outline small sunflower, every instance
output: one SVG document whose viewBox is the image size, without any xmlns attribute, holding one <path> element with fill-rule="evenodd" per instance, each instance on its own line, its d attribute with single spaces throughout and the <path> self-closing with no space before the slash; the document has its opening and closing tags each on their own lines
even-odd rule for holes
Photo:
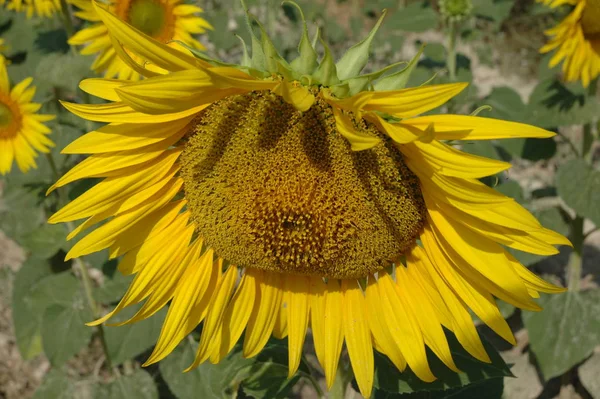
<svg viewBox="0 0 600 399">
<path fill-rule="evenodd" d="M 25 12 L 28 19 L 31 18 L 34 14 L 39 17 L 50 17 L 54 15 L 54 13 L 61 10 L 60 0 L 0 0 L 0 6 L 6 5 L 6 10 L 13 10 L 17 12 Z"/>
<path fill-rule="evenodd" d="M 551 7 L 556 8 L 563 5 L 571 5 L 575 7 L 559 25 L 545 32 L 550 38 L 549 42 L 539 50 L 542 54 L 557 49 L 549 63 L 552 68 L 564 60 L 562 68 L 565 75 L 565 80 L 569 82 L 580 80 L 585 88 L 600 74 L 600 0 L 538 0 Z"/>
<path fill-rule="evenodd" d="M 32 168 L 36 168 L 35 158 L 37 157 L 36 151 L 41 152 L 47 152 L 55 144 L 46 136 L 52 131 L 42 123 L 54 119 L 54 115 L 35 114 L 41 108 L 41 104 L 30 102 L 35 93 L 35 87 L 31 86 L 32 78 L 27 78 L 16 85 L 11 89 L 5 64 L 0 61 L 0 174 L 4 175 L 10 172 L 14 159 L 22 172 L 27 172 Z"/>
<path fill-rule="evenodd" d="M 119 18 L 151 37 L 174 48 L 185 51 L 181 43 L 193 49 L 203 50 L 204 46 L 192 36 L 203 33 L 208 29 L 212 29 L 211 25 L 197 15 L 204 10 L 194 5 L 185 4 L 180 0 L 109 0 L 107 9 Z M 106 78 L 116 77 L 123 79 L 139 80 L 140 75 L 123 62 L 116 52 L 112 44 L 108 30 L 98 15 L 91 0 L 68 0 L 80 9 L 75 15 L 93 23 L 90 27 L 81 30 L 68 40 L 70 45 L 85 45 L 80 53 L 85 55 L 99 54 L 91 68 L 98 73 L 104 73 Z M 132 54 L 133 58 L 139 62 L 143 61 Z"/>
<path fill-rule="evenodd" d="M 146 319 L 171 302 L 159 339 L 146 365 L 160 361 L 203 321 L 203 328 L 193 368 L 207 360 L 217 364 L 243 336 L 243 356 L 257 356 L 271 336 L 288 339 L 290 376 L 297 371 L 308 327 L 312 329 L 315 351 L 331 388 L 344 342 L 361 392 L 366 398 L 371 394 L 374 372 L 374 349 L 388 356 L 400 371 L 408 366 L 422 381 L 436 380 L 426 357 L 427 346 L 450 368 L 457 371 L 443 328 L 451 330 L 468 352 L 481 361 L 490 361 L 472 321 L 470 310 L 508 342 L 516 342 L 496 303 L 496 298 L 527 310 L 541 310 L 533 298 L 564 291 L 534 275 L 506 251 L 505 247 L 545 255 L 557 254 L 554 245 L 570 244 L 566 238 L 544 227 L 518 203 L 477 180 L 508 169 L 510 164 L 462 152 L 445 141 L 553 136 L 549 131 L 523 124 L 467 115 L 419 115 L 441 106 L 465 88 L 463 83 L 404 88 L 417 57 L 402 71 L 386 74 L 391 68 L 361 76 L 376 28 L 335 64 L 326 43 L 320 63 L 304 26 L 298 58 L 290 63 L 281 58 L 259 23 L 263 38 L 252 35 L 252 53 L 238 66 L 192 57 L 151 38 L 101 8 L 96 9 L 124 62 L 146 77 L 142 82 L 90 78 L 81 82 L 82 90 L 111 102 L 99 105 L 64 103 L 68 110 L 88 120 L 109 124 L 74 141 L 62 151 L 68 154 L 92 154 L 57 182 L 50 190 L 90 176 L 105 179 L 50 217 L 50 224 L 86 219 L 68 237 L 73 238 L 97 223 L 103 223 L 76 243 L 67 256 L 67 260 L 108 248 L 111 258 L 121 257 L 119 271 L 136 277 L 115 309 L 90 325 L 104 323 L 130 305 L 144 302 L 139 312 L 124 324 Z M 135 63 L 122 47 L 168 72 L 160 75 Z"/>
</svg>

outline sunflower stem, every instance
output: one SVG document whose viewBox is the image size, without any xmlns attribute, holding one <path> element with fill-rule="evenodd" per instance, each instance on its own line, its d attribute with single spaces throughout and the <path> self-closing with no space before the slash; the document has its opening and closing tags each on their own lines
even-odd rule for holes
<svg viewBox="0 0 600 399">
<path fill-rule="evenodd" d="M 94 319 L 100 318 L 100 309 L 93 295 L 93 284 L 86 264 L 79 258 L 73 258 L 74 269 L 78 270 L 80 275 L 86 298 Z M 107 368 L 112 372 L 113 371 L 112 364 L 105 335 L 104 330 L 102 325 L 98 325 L 97 330 L 103 349 L 105 356 Z M 56 181 L 60 180 L 61 174 L 51 152 L 45 154 L 46 155 L 55 180 Z M 67 204 L 68 202 L 68 197 L 62 188 L 58 187 L 56 191 L 59 201 L 59 208 Z M 69 233 L 73 231 L 74 227 L 72 222 L 68 222 L 66 223 Z"/>
<path fill-rule="evenodd" d="M 458 33 L 458 29 L 457 22 L 451 19 L 448 21 L 449 27 L 448 45 L 447 58 L 447 65 L 449 73 L 449 77 L 451 82 L 456 82 L 456 46 Z"/>
<path fill-rule="evenodd" d="M 61 9 L 62 13 L 63 25 L 69 39 L 74 35 L 75 31 L 74 32 L 73 19 L 71 9 L 69 4 L 64 0 L 60 0 Z M 71 52 L 74 54 L 78 54 L 74 46 L 70 45 Z"/>
<path fill-rule="evenodd" d="M 576 216 L 572 223 L 572 235 L 571 239 L 573 246 L 573 250 L 570 256 L 568 264 L 568 287 L 569 291 L 578 291 L 580 287 L 580 283 L 582 275 L 582 255 L 585 237 L 584 232 L 584 218 L 580 216 Z"/>
<path fill-rule="evenodd" d="M 585 124 L 583 128 L 583 135 L 581 152 L 581 156 L 588 164 L 592 164 L 593 151 L 591 151 L 593 146 L 594 139 L 595 139 L 593 130 L 594 122 L 596 121 L 591 121 Z M 588 89 L 588 96 L 590 100 L 594 100 L 596 96 L 598 87 L 598 79 L 596 78 L 590 82 Z"/>
</svg>

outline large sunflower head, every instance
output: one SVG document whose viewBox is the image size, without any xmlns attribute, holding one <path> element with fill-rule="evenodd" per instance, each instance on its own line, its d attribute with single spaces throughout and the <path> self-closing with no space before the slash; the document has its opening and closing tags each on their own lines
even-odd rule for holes
<svg viewBox="0 0 600 399">
<path fill-rule="evenodd" d="M 47 152 L 55 145 L 47 136 L 52 131 L 42 123 L 54 119 L 54 115 L 47 115 L 37 114 L 42 105 L 31 102 L 36 90 L 31 84 L 33 78 L 27 78 L 16 85 L 11 89 L 5 63 L 0 58 L 0 175 L 9 173 L 14 159 L 22 172 L 27 172 L 32 168 L 36 168 L 36 162 L 37 152 Z"/>
<path fill-rule="evenodd" d="M 158 41 L 169 45 L 170 47 L 184 51 L 186 46 L 192 49 L 203 50 L 203 46 L 194 36 L 212 28 L 208 22 L 197 15 L 203 11 L 197 6 L 184 3 L 180 0 L 109 0 L 104 7 L 109 11 L 138 30 Z M 92 23 L 89 27 L 81 30 L 68 40 L 71 45 L 85 45 L 80 54 L 99 54 L 91 67 L 95 72 L 104 74 L 106 78 L 116 77 L 123 79 L 139 80 L 140 75 L 121 60 L 115 51 L 108 31 L 95 9 L 91 0 L 68 0 L 80 9 L 75 15 Z M 135 59 L 139 61 L 135 54 L 129 54 Z"/>
<path fill-rule="evenodd" d="M 567 82 L 580 80 L 585 88 L 600 74 L 600 0 L 538 0 L 553 8 L 567 4 L 574 6 L 572 12 L 566 16 L 560 24 L 545 32 L 550 38 L 548 43 L 539 50 L 544 53 L 557 50 L 549 62 L 550 67 L 554 67 L 564 60 L 562 68 Z"/>
<path fill-rule="evenodd" d="M 34 15 L 38 17 L 49 17 L 53 16 L 55 12 L 59 12 L 61 8 L 60 4 L 60 0 L 0 0 L 0 6 L 5 6 L 9 10 L 13 10 L 17 12 L 22 12 L 26 13 L 27 18 L 31 18 Z"/>
<path fill-rule="evenodd" d="M 445 326 L 476 359 L 490 361 L 470 316 L 470 310 L 501 336 L 514 344 L 513 334 L 497 308 L 496 298 L 527 310 L 540 310 L 534 300 L 540 293 L 563 291 L 532 274 L 506 251 L 507 247 L 543 255 L 557 254 L 554 245 L 570 244 L 564 237 L 545 228 L 519 204 L 477 180 L 507 169 L 509 164 L 464 153 L 449 143 L 461 140 L 485 140 L 524 137 L 549 137 L 554 134 L 532 126 L 473 116 L 423 114 L 444 104 L 466 87 L 463 83 L 404 88 L 418 56 L 398 73 L 386 69 L 361 76 L 376 28 L 336 63 L 323 40 L 310 42 L 305 28 L 300 43 L 300 56 L 290 63 L 280 57 L 259 23 L 261 37 L 252 33 L 252 51 L 238 66 L 192 57 L 159 42 L 99 7 L 98 12 L 122 60 L 148 79 L 138 82 L 88 78 L 80 88 L 110 102 L 102 105 L 64 104 L 70 111 L 88 120 L 109 123 L 69 144 L 62 152 L 91 155 L 53 185 L 52 189 L 86 177 L 105 178 L 51 217 L 50 223 L 84 220 L 69 239 L 98 223 L 103 223 L 73 246 L 68 259 L 108 249 L 111 258 L 121 257 L 118 270 L 136 277 L 115 310 L 91 324 L 104 323 L 129 305 L 145 303 L 128 323 L 147 318 L 169 303 L 168 314 L 156 346 L 146 365 L 162 360 L 198 325 L 204 322 L 194 366 L 206 361 L 219 362 L 243 336 L 243 353 L 247 358 L 258 354 L 271 336 L 288 339 L 290 376 L 297 370 L 307 330 L 311 327 L 317 356 L 331 387 L 344 342 L 362 395 L 369 396 L 373 382 L 374 348 L 389 357 L 401 371 L 409 366 L 423 381 L 435 380 L 426 356 L 427 346 L 450 368 L 456 371 L 444 330 Z M 135 62 L 123 48 L 161 69 L 164 73 L 148 70 Z M 320 41 L 325 55 L 319 61 L 314 45 Z"/>
</svg>

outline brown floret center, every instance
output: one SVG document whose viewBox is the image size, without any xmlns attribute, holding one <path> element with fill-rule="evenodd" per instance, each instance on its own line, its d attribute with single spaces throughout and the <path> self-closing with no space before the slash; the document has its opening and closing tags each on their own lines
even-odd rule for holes
<svg viewBox="0 0 600 399">
<path fill-rule="evenodd" d="M 339 134 L 330 105 L 318 97 L 314 105 L 303 114 L 271 92 L 254 92 L 231 97 L 213 104 L 197 117 L 195 125 L 187 136 L 182 157 L 182 174 L 186 197 L 198 231 L 220 256 L 238 265 L 279 272 L 335 278 L 360 278 L 380 270 L 412 247 L 423 225 L 425 208 L 417 177 L 407 168 L 398 149 L 372 125 L 361 120 L 355 125 L 366 133 L 384 139 L 374 149 L 358 152 L 352 151 L 347 140 Z"/>
</svg>

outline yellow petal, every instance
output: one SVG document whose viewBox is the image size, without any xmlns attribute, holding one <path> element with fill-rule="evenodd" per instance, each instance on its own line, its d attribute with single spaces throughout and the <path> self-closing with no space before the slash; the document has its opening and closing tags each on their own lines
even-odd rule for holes
<svg viewBox="0 0 600 399">
<path fill-rule="evenodd" d="M 384 322 L 394 338 L 398 343 L 403 355 L 411 369 L 421 380 L 428 382 L 434 381 L 436 378 L 431 372 L 426 355 L 424 339 L 422 333 L 418 327 L 418 323 L 411 311 L 407 309 L 394 287 L 394 283 L 389 275 L 385 272 L 381 272 L 378 279 L 377 284 L 381 300 L 381 310 Z"/>
<path fill-rule="evenodd" d="M 415 246 L 407 258 L 408 262 L 415 264 L 423 277 L 427 279 L 430 279 L 442 299 L 442 302 L 448 309 L 452 324 L 450 328 L 456 336 L 460 344 L 474 357 L 484 362 L 489 362 L 491 361 L 483 346 L 470 314 L 464 302 L 451 290 L 450 283 L 445 280 L 442 274 L 440 275 L 425 251 L 420 246 Z M 421 236 L 422 242 L 426 243 L 426 237 Z"/>
<path fill-rule="evenodd" d="M 372 389 L 374 372 L 374 362 L 372 342 L 370 333 L 365 299 L 362 291 L 357 281 L 345 279 L 342 281 L 343 303 L 343 328 L 347 347 L 351 363 L 361 394 L 366 398 L 370 397 Z"/>
<path fill-rule="evenodd" d="M 374 92 L 374 94 L 364 106 L 363 110 L 370 111 L 376 111 L 389 114 L 403 118 L 413 117 L 438 107 L 444 104 L 467 87 L 469 83 L 452 83 L 448 84 L 443 84 L 404 89 L 395 91 L 382 91 Z"/>
<path fill-rule="evenodd" d="M 369 276 L 366 292 L 366 300 L 368 308 L 367 313 L 370 328 L 375 341 L 381 346 L 382 352 L 389 357 L 392 362 L 400 371 L 404 371 L 407 363 L 403 356 L 397 341 L 393 337 L 384 320 L 381 310 L 381 300 L 375 277 Z"/>
<path fill-rule="evenodd" d="M 277 316 L 277 310 L 280 304 L 282 296 L 282 288 L 281 274 L 274 272 L 264 272 L 261 274 L 256 274 L 256 280 L 258 283 L 256 301 L 261 306 L 255 306 L 248 322 L 244 340 L 243 351 L 244 357 L 249 358 L 257 355 L 262 349 L 267 342 L 272 332 Z"/>
<path fill-rule="evenodd" d="M 328 389 L 331 389 L 335 380 L 344 337 L 343 322 L 343 295 L 341 291 L 340 285 L 337 280 L 329 280 L 325 294 L 325 300 L 323 330 L 322 332 L 324 352 L 324 364 L 322 364 L 325 374 Z"/>
<path fill-rule="evenodd" d="M 257 285 L 254 274 L 254 269 L 247 269 L 241 280 L 240 284 L 227 308 L 223 317 L 221 333 L 221 342 L 219 356 L 222 359 L 231 351 L 239 339 L 247 324 L 255 304 L 256 290 Z"/>
<path fill-rule="evenodd" d="M 201 339 L 198 348 L 195 360 L 188 369 L 189 370 L 196 367 L 200 364 L 207 360 L 211 353 L 211 343 L 214 343 L 215 335 L 223 319 L 224 314 L 232 294 L 238 274 L 238 269 L 234 266 L 230 266 L 221 279 L 216 290 L 216 294 L 211 301 L 206 318 L 204 322 Z"/>
<path fill-rule="evenodd" d="M 188 128 L 188 124 L 193 118 L 193 116 L 163 123 L 142 123 L 110 124 L 88 133 L 78 138 L 62 150 L 62 154 L 86 154 L 105 153 L 132 150 L 149 146 L 166 140 L 170 137 L 184 135 Z"/>
<path fill-rule="evenodd" d="M 309 319 L 309 281 L 308 277 L 292 275 L 285 275 L 285 286 L 288 293 L 289 304 L 288 313 L 288 341 L 289 363 L 288 378 L 291 378 L 296 372 L 299 366 L 300 362 Z"/>
<path fill-rule="evenodd" d="M 168 174 L 181 152 L 181 149 L 174 149 L 167 152 L 155 160 L 154 160 L 146 167 L 123 176 L 113 177 L 107 178 L 68 204 L 49 218 L 49 223 L 54 223 L 65 222 L 80 219 L 109 209 L 120 201 L 132 196 L 150 186 L 159 182 L 164 176 Z"/>
<path fill-rule="evenodd" d="M 106 104 L 78 104 L 63 102 L 60 103 L 71 112 L 87 120 L 99 122 L 120 123 L 159 123 L 179 120 L 198 113 L 208 106 L 204 105 L 191 108 L 184 111 L 165 114 L 151 115 L 136 111 L 128 105 L 122 102 L 118 102 Z"/>
<path fill-rule="evenodd" d="M 510 343 L 514 345 L 516 342 L 511 330 L 497 307 L 495 300 L 490 293 L 478 285 L 473 285 L 462 277 L 452 265 L 451 262 L 440 247 L 440 245 L 428 226 L 426 226 L 421 236 L 427 256 L 436 270 L 448 284 L 456 295 L 485 323 L 494 331 Z"/>
<path fill-rule="evenodd" d="M 92 95 L 106 100 L 113 101 L 121 101 L 115 89 L 131 82 L 126 80 L 111 79 L 93 78 L 82 80 L 79 85 L 80 89 Z"/>
<path fill-rule="evenodd" d="M 144 365 L 145 366 L 158 362 L 172 352 L 182 339 L 198 325 L 216 286 L 217 280 L 217 273 L 212 273 L 213 259 L 213 250 L 208 250 L 201 258 L 190 264 L 184 273 L 176 290 L 156 345 L 151 355 Z"/>
<path fill-rule="evenodd" d="M 447 340 L 436 311 L 425 292 L 421 288 L 418 282 L 413 280 L 408 273 L 407 268 L 402 265 L 397 265 L 396 270 L 397 291 L 399 296 L 414 315 L 423 333 L 426 344 L 447 367 L 456 372 L 460 372 L 459 371 L 453 360 Z"/>
<path fill-rule="evenodd" d="M 285 81 L 281 81 L 271 90 L 276 94 L 280 95 L 287 102 L 295 107 L 299 111 L 304 112 L 311 108 L 315 100 L 314 95 L 307 89 L 304 86 Z"/>
<path fill-rule="evenodd" d="M 188 69 L 193 69 L 199 66 L 209 67 L 209 64 L 206 63 L 160 42 L 148 36 L 129 25 L 102 8 L 97 2 L 94 2 L 95 10 L 102 20 L 112 36 L 142 58 L 159 67 L 171 71 L 176 71 Z"/>
<path fill-rule="evenodd" d="M 553 137 L 555 133 L 534 126 L 521 123 L 505 121 L 496 119 L 474 116 L 444 114 L 442 115 L 432 115 L 424 116 L 403 120 L 402 123 L 413 126 L 422 130 L 433 124 L 435 128 L 435 140 L 487 140 L 513 138 L 544 138 Z"/>
<path fill-rule="evenodd" d="M 436 172 L 445 176 L 449 176 L 465 178 L 480 178 L 496 174 L 510 168 L 510 163 L 499 161 L 477 156 L 460 151 L 450 146 L 437 141 L 433 141 L 429 143 L 422 143 L 417 140 L 411 143 L 399 146 L 398 147 L 411 161 L 421 163 L 423 168 L 429 168 Z"/>
<path fill-rule="evenodd" d="M 336 121 L 336 126 L 339 133 L 351 143 L 351 149 L 354 151 L 360 151 L 370 149 L 374 147 L 381 142 L 381 139 L 375 136 L 365 134 L 355 128 L 349 116 L 345 115 L 342 111 L 335 107 L 331 107 Z"/>
</svg>

